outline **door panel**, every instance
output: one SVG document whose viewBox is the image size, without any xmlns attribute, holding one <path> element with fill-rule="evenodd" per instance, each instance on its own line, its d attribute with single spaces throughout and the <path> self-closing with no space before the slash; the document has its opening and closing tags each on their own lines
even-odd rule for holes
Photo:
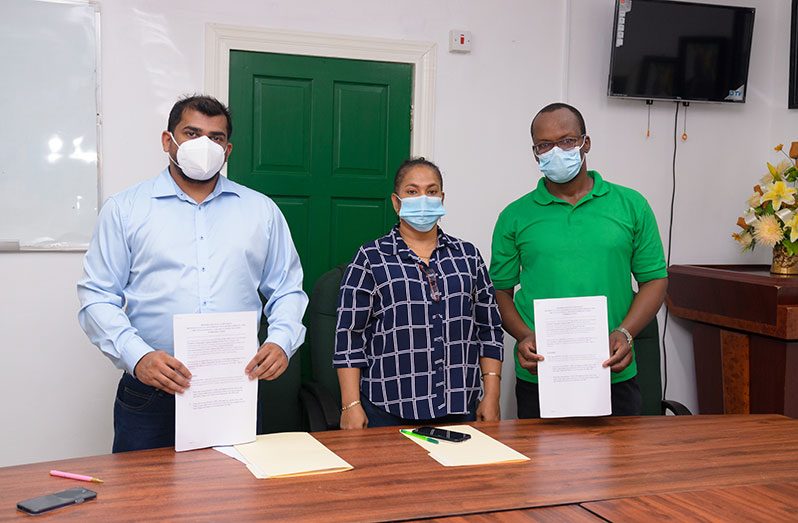
<svg viewBox="0 0 798 523">
<path fill-rule="evenodd" d="M 332 267 L 344 263 L 348 263 L 352 258 L 353 254 L 363 242 L 362 237 L 374 239 L 384 234 L 384 221 L 386 202 L 383 198 L 368 199 L 362 198 L 333 198 L 331 202 L 331 229 L 328 266 Z M 358 224 L 358 234 L 352 234 L 352 224 Z"/>
<path fill-rule="evenodd" d="M 312 240 L 310 232 L 312 228 L 310 221 L 310 203 L 308 198 L 304 197 L 276 195 L 270 196 L 278 206 L 286 219 L 288 223 L 294 244 L 301 259 L 307 259 L 311 254 L 309 250 Z"/>
<path fill-rule="evenodd" d="M 335 83 L 334 88 L 334 125 L 335 132 L 333 138 L 333 176 L 348 175 L 375 177 L 384 179 L 386 175 L 386 147 L 388 112 L 388 86 L 375 85 Z"/>
<path fill-rule="evenodd" d="M 235 126 L 232 141 L 235 145 L 228 169 L 230 178 L 272 197 L 286 216 L 303 265 L 305 290 L 309 293 L 318 277 L 337 264 L 349 262 L 359 245 L 385 234 L 397 220 L 390 201 L 394 171 L 408 157 L 410 148 L 410 113 L 412 86 L 412 65 L 403 64 L 239 51 L 230 53 L 230 105 Z"/>
<path fill-rule="evenodd" d="M 255 147 L 252 168 L 255 173 L 284 172 L 309 174 L 311 110 L 311 81 L 307 79 L 299 79 L 264 77 L 253 77 L 254 105 L 253 143 Z"/>
</svg>

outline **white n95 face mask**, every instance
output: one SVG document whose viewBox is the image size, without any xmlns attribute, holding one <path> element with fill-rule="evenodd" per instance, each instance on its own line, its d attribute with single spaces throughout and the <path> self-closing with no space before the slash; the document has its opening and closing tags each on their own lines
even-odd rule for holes
<svg viewBox="0 0 798 523">
<path fill-rule="evenodd" d="M 201 181 L 209 180 L 219 172 L 225 161 L 225 152 L 223 147 L 204 136 L 186 141 L 181 144 L 177 143 L 172 133 L 169 134 L 178 148 L 176 160 L 170 158 L 181 170 L 186 176 L 194 180 Z"/>
</svg>

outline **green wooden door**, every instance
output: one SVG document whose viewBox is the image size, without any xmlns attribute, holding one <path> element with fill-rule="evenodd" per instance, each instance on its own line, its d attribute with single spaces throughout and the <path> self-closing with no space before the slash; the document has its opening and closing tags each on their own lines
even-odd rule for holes
<svg viewBox="0 0 798 523">
<path fill-rule="evenodd" d="M 230 57 L 230 103 L 234 124 L 234 149 L 229 166 L 230 178 L 265 194 L 275 201 L 286 217 L 304 269 L 304 288 L 309 294 L 319 276 L 336 265 L 349 262 L 360 245 L 384 234 L 397 220 L 390 202 L 394 171 L 409 156 L 412 80 L 412 65 L 355 60 L 237 51 L 232 51 Z"/>
</svg>

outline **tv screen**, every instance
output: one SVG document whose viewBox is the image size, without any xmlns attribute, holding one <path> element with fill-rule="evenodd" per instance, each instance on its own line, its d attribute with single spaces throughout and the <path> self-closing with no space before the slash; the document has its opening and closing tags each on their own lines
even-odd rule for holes
<svg viewBox="0 0 798 523">
<path fill-rule="evenodd" d="M 666 0 L 616 0 L 608 94 L 615 97 L 693 101 L 741 103 L 745 101 L 755 10 L 750 8 L 704 4 Z"/>
</svg>

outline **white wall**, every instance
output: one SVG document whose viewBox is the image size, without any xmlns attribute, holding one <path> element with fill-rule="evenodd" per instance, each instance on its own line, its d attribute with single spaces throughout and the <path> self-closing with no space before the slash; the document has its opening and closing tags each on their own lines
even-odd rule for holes
<svg viewBox="0 0 798 523">
<path fill-rule="evenodd" d="M 448 214 L 446 230 L 474 241 L 488 258 L 493 219 L 506 204 L 533 187 L 538 175 L 532 162 L 527 125 L 542 105 L 564 97 L 584 110 L 594 145 L 588 163 L 611 180 L 637 188 L 649 198 L 665 238 L 670 192 L 672 104 L 656 103 L 652 112 L 652 138 L 644 140 L 645 109 L 642 103 L 608 100 L 605 95 L 610 43 L 612 0 L 505 0 L 489 2 L 466 0 L 388 2 L 384 0 L 297 0 L 290 2 L 247 0 L 221 3 L 208 0 L 101 0 L 102 22 L 104 197 L 154 175 L 164 166 L 159 140 L 169 109 L 179 94 L 204 90 L 204 24 L 219 23 L 279 29 L 436 42 L 438 50 L 435 138 L 435 158 L 445 170 Z M 109 452 L 112 436 L 111 413 L 118 372 L 85 338 L 76 322 L 78 304 L 73 286 L 80 274 L 82 255 L 72 253 L 0 253 L 0 345 L 4 354 L 0 368 L 0 466 Z M 785 110 L 789 23 L 788 0 L 753 0 L 739 3 L 758 7 L 748 102 L 741 107 L 691 105 L 688 115 L 689 141 L 679 147 L 677 199 L 672 263 L 764 261 L 768 256 L 741 256 L 728 236 L 773 143 L 795 139 L 796 113 Z M 683 323 L 671 321 L 668 332 L 670 372 L 669 396 L 696 407 L 690 337 Z M 467 29 L 473 32 L 473 52 L 468 56 L 447 53 L 448 29 Z M 504 414 L 514 416 L 512 365 L 505 365 Z"/>
<path fill-rule="evenodd" d="M 687 111 L 687 141 L 681 141 L 684 107 L 679 110 L 676 191 L 671 264 L 714 263 L 769 263 L 769 253 L 742 254 L 730 236 L 752 187 L 766 170 L 764 161 L 774 159 L 772 147 L 778 142 L 798 138 L 795 112 L 786 110 L 787 74 L 776 74 L 774 56 L 779 54 L 786 72 L 789 41 L 788 0 L 701 0 L 705 3 L 751 6 L 757 8 L 746 104 L 741 105 L 691 104 Z M 611 180 L 637 189 L 648 198 L 656 214 L 666 250 L 672 181 L 672 159 L 675 103 L 655 101 L 651 114 L 651 137 L 646 139 L 646 107 L 644 102 L 610 99 L 605 96 L 609 69 L 613 0 L 572 0 L 570 32 L 570 61 L 568 69 L 568 93 L 570 102 L 583 110 L 592 140 L 589 166 L 598 170 Z M 682 402 L 697 413 L 695 380 L 689 324 L 670 317 L 666 341 L 669 370 L 668 397 Z M 776 121 L 783 122 L 782 127 L 792 126 L 792 134 L 785 128 L 783 138 L 772 138 L 771 124 Z M 664 318 L 660 313 L 660 328 Z"/>
</svg>

